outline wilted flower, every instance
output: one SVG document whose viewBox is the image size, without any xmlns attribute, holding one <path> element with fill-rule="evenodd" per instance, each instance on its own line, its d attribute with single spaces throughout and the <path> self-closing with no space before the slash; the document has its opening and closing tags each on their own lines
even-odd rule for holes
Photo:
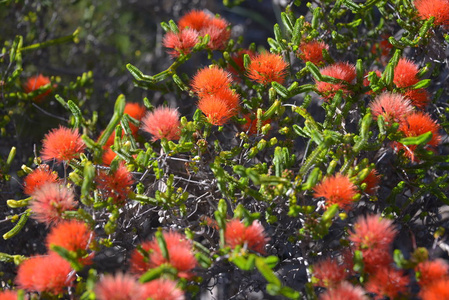
<svg viewBox="0 0 449 300">
<path fill-rule="evenodd" d="M 264 254 L 265 254 L 264 248 L 269 239 L 266 235 L 263 227 L 259 221 L 255 220 L 252 224 L 247 227 L 238 219 L 233 219 L 226 224 L 225 235 L 225 243 L 233 249 L 238 246 L 246 247 L 247 249 Z"/>
<path fill-rule="evenodd" d="M 43 148 L 41 152 L 42 158 L 45 160 L 51 160 L 55 159 L 59 163 L 64 161 L 68 161 L 77 157 L 84 151 L 85 145 L 77 129 L 73 130 L 61 126 L 57 129 L 54 129 L 45 135 L 43 142 Z"/>
<path fill-rule="evenodd" d="M 23 87 L 25 92 L 26 93 L 30 93 L 46 85 L 51 83 L 50 78 L 46 77 L 41 74 L 39 74 L 39 75 L 31 77 L 27 80 Z M 34 101 L 39 103 L 43 101 L 52 91 L 52 90 L 51 86 L 49 89 L 33 98 Z"/>
<path fill-rule="evenodd" d="M 143 118 L 142 123 L 143 123 L 142 128 L 144 131 L 149 133 L 153 135 L 152 141 L 157 141 L 158 139 L 177 140 L 180 138 L 180 129 L 179 112 L 175 109 L 168 107 L 157 107 L 154 111 L 149 113 Z"/>
<path fill-rule="evenodd" d="M 337 203 L 339 207 L 344 209 L 348 209 L 353 202 L 357 192 L 355 185 L 350 181 L 349 177 L 342 174 L 338 174 L 326 178 L 314 188 L 315 193 L 314 197 L 318 198 L 320 197 L 324 197 L 326 202 L 326 206 L 330 206 Z"/>
<path fill-rule="evenodd" d="M 281 84 L 283 83 L 287 74 L 287 69 L 288 65 L 280 55 L 267 52 L 259 54 L 252 58 L 250 63 L 247 69 L 247 76 L 252 80 L 264 85 L 270 84 L 272 82 L 277 82 Z"/>
<path fill-rule="evenodd" d="M 58 175 L 54 172 L 50 171 L 49 166 L 45 164 L 41 164 L 34 170 L 24 178 L 24 194 L 30 195 L 38 188 L 43 185 L 47 183 L 56 183 L 58 179 Z"/>
<path fill-rule="evenodd" d="M 43 185 L 34 191 L 31 196 L 32 200 L 29 205 L 33 212 L 31 217 L 42 223 L 49 225 L 53 223 L 57 223 L 61 221 L 63 212 L 75 209 L 77 203 L 74 199 L 73 191 L 56 183 L 48 183 Z"/>
</svg>

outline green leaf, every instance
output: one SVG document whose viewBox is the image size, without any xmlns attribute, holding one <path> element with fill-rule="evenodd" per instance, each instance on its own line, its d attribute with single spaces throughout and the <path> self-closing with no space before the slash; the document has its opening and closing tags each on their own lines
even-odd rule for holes
<svg viewBox="0 0 449 300">
<path fill-rule="evenodd" d="M 428 131 L 430 132 L 428 132 L 416 137 L 409 137 L 403 138 L 399 140 L 400 143 L 407 146 L 410 145 L 424 145 L 428 143 L 432 138 L 432 132 Z"/>
<path fill-rule="evenodd" d="M 67 250 L 63 247 L 56 245 L 51 244 L 50 247 L 51 250 L 57 253 L 64 259 L 69 262 L 72 268 L 77 271 L 81 271 L 83 269 L 83 265 L 78 261 L 78 258 L 76 252 Z"/>
</svg>

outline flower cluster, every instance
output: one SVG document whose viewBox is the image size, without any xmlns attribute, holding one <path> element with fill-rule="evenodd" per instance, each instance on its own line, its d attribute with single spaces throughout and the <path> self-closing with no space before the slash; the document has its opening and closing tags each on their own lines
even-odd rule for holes
<svg viewBox="0 0 449 300">
<path fill-rule="evenodd" d="M 227 245 L 233 249 L 239 246 L 245 247 L 250 250 L 263 254 L 265 254 L 265 246 L 269 239 L 264 232 L 264 228 L 259 221 L 254 221 L 250 226 L 245 226 L 241 221 L 237 219 L 233 219 L 226 224 L 225 235 L 225 240 Z"/>
</svg>

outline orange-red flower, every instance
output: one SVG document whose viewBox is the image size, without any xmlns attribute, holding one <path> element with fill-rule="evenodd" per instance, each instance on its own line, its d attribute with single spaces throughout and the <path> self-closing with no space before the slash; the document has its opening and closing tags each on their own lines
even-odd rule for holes
<svg viewBox="0 0 449 300">
<path fill-rule="evenodd" d="M 62 247 L 70 251 L 83 251 L 87 250 L 94 240 L 94 234 L 88 227 L 85 223 L 75 220 L 70 221 L 63 221 L 51 228 L 50 232 L 46 238 L 46 244 L 48 249 L 50 250 L 50 246 L 54 245 Z"/>
<path fill-rule="evenodd" d="M 58 176 L 55 172 L 51 172 L 48 165 L 44 164 L 41 164 L 34 170 L 24 178 L 24 194 L 30 195 L 38 188 L 43 185 L 47 183 L 56 183 L 58 180 Z"/>
<path fill-rule="evenodd" d="M 374 194 L 377 190 L 379 186 L 380 178 L 379 174 L 378 173 L 375 169 L 372 169 L 368 175 L 362 182 L 362 183 L 366 183 L 366 185 L 365 192 L 369 194 Z"/>
<path fill-rule="evenodd" d="M 356 186 L 350 181 L 349 177 L 342 174 L 338 174 L 326 178 L 314 188 L 315 193 L 314 197 L 318 198 L 320 197 L 324 197 L 326 202 L 326 206 L 330 206 L 337 203 L 339 207 L 344 209 L 348 209 L 353 202 L 357 192 Z"/>
<path fill-rule="evenodd" d="M 400 124 L 399 130 L 407 137 L 416 137 L 428 132 L 432 132 L 432 136 L 431 140 L 426 145 L 433 147 L 437 147 L 441 141 L 441 137 L 438 132 L 440 127 L 428 114 L 420 112 L 416 112 L 407 116 Z M 398 149 L 405 149 L 405 155 L 413 161 L 414 159 L 414 152 L 417 146 L 413 145 L 406 146 L 398 142 L 394 142 L 392 146 Z"/>
<path fill-rule="evenodd" d="M 354 286 L 348 282 L 345 281 L 336 287 L 328 290 L 319 296 L 319 300 L 366 300 L 370 299 L 364 294 L 366 293 L 362 288 L 358 286 Z"/>
<path fill-rule="evenodd" d="M 243 130 L 248 132 L 249 134 L 253 134 L 252 135 L 257 133 L 257 118 L 253 115 L 247 114 L 243 116 L 246 120 L 246 124 L 245 122 L 242 126 Z M 271 123 L 271 120 L 269 119 L 261 122 L 262 127 L 263 126 Z"/>
<path fill-rule="evenodd" d="M 0 300 L 17 300 L 18 298 L 17 292 L 15 291 L 7 290 L 3 290 L 5 291 L 0 292 Z"/>
<path fill-rule="evenodd" d="M 418 76 L 417 76 L 419 71 L 418 66 L 409 60 L 404 58 L 400 58 L 398 63 L 394 70 L 394 74 L 393 81 L 396 86 L 400 88 L 404 88 L 409 87 L 415 84 L 419 81 Z"/>
<path fill-rule="evenodd" d="M 213 65 L 213 66 L 204 68 L 198 71 L 192 80 L 192 90 L 201 98 L 207 96 L 215 96 L 224 90 L 229 89 L 231 84 L 231 74 L 217 66 Z"/>
<path fill-rule="evenodd" d="M 141 286 L 134 276 L 128 274 L 118 273 L 114 275 L 106 275 L 96 284 L 95 291 L 96 298 L 100 300 L 133 300 L 135 299 L 142 300 L 147 298 L 142 298 L 142 293 Z"/>
<path fill-rule="evenodd" d="M 45 135 L 43 142 L 43 148 L 41 152 L 42 158 L 45 160 L 51 160 L 55 159 L 59 163 L 73 159 L 79 156 L 79 154 L 83 152 L 85 148 L 85 145 L 77 129 L 73 130 L 65 127 L 60 126 L 58 129 L 54 129 Z"/>
<path fill-rule="evenodd" d="M 322 65 L 324 62 L 323 54 L 323 50 L 328 50 L 329 46 L 323 42 L 321 41 L 314 41 L 316 40 L 308 42 L 304 42 L 299 45 L 299 50 L 298 55 L 302 60 L 306 62 L 309 61 L 316 65 Z"/>
<path fill-rule="evenodd" d="M 441 259 L 435 259 L 437 260 L 421 262 L 417 265 L 415 269 L 417 273 L 418 281 L 419 285 L 423 288 L 430 286 L 440 279 L 449 279 L 448 270 L 449 272 L 449 266 L 445 260 Z"/>
<path fill-rule="evenodd" d="M 127 103 L 125 106 L 124 113 L 137 120 L 137 121 L 141 121 L 141 119 L 145 116 L 146 112 L 146 108 L 140 104 L 138 103 Z M 135 136 L 136 136 L 138 131 L 138 127 L 130 122 L 129 126 L 134 137 Z M 111 135 L 113 137 L 114 135 L 115 134 Z"/>
<path fill-rule="evenodd" d="M 223 125 L 228 122 L 230 118 L 236 115 L 238 111 L 238 106 L 239 96 L 235 93 L 230 90 L 227 93 L 226 91 L 227 97 L 223 91 L 217 96 L 205 96 L 201 98 L 198 102 L 198 107 L 206 116 L 209 122 L 214 125 Z"/>
<path fill-rule="evenodd" d="M 227 69 L 234 75 L 234 79 L 239 75 L 245 70 L 244 65 L 244 54 L 248 54 L 251 60 L 256 54 L 256 53 L 248 49 L 242 49 L 237 52 L 232 54 L 231 57 L 232 61 L 235 63 L 238 68 L 237 70 L 233 65 L 229 64 Z"/>
<path fill-rule="evenodd" d="M 56 183 L 48 183 L 43 185 L 34 191 L 31 196 L 32 200 L 30 203 L 30 208 L 32 209 L 33 213 L 31 217 L 42 223 L 49 225 L 62 221 L 62 213 L 68 210 L 74 210 L 78 202 L 74 200 L 74 195 L 72 190 L 60 185 Z"/>
<path fill-rule="evenodd" d="M 318 91 L 326 100 L 330 100 L 334 97 L 337 91 L 342 90 L 346 94 L 352 94 L 352 91 L 347 87 L 355 81 L 356 75 L 355 66 L 351 64 L 343 62 L 338 62 L 333 64 L 326 67 L 320 69 L 320 73 L 323 75 L 329 76 L 337 79 L 342 80 L 342 83 L 330 83 L 322 81 L 316 81 L 316 87 Z"/>
<path fill-rule="evenodd" d="M 196 10 L 191 10 L 186 14 L 178 21 L 178 25 L 180 29 L 184 29 L 187 27 L 199 31 L 208 25 L 210 21 L 211 17 L 211 16 L 204 11 Z"/>
<path fill-rule="evenodd" d="M 410 100 L 413 105 L 420 109 L 424 109 L 429 103 L 430 101 L 430 97 L 428 92 L 424 89 L 410 89 L 408 90 L 407 90 L 403 93 L 404 97 Z"/>
<path fill-rule="evenodd" d="M 184 293 L 181 289 L 176 287 L 176 282 L 168 279 L 156 279 L 142 285 L 143 293 L 142 291 L 143 297 L 141 298 L 146 299 L 150 298 L 153 300 L 185 300 Z"/>
<path fill-rule="evenodd" d="M 114 203 L 121 206 L 125 204 L 127 198 L 132 186 L 134 182 L 132 175 L 128 170 L 123 162 L 122 162 L 115 171 L 112 170 L 108 173 L 101 171 L 96 180 L 98 189 L 100 189 L 104 198 L 113 198 Z"/>
<path fill-rule="evenodd" d="M 287 75 L 287 69 L 288 65 L 280 55 L 267 52 L 259 54 L 252 58 L 247 70 L 247 74 L 250 79 L 264 85 L 271 84 L 271 82 L 277 82 L 281 84 L 283 83 Z"/>
<path fill-rule="evenodd" d="M 402 271 L 400 271 L 388 266 L 379 266 L 375 273 L 370 276 L 368 281 L 365 287 L 367 291 L 377 294 L 380 299 L 383 295 L 391 298 L 389 299 L 393 299 L 401 293 L 403 294 L 407 292 L 407 287 L 410 281 L 408 276 L 404 275 Z"/>
<path fill-rule="evenodd" d="M 188 29 L 184 29 L 177 33 L 171 31 L 166 33 L 164 37 L 162 42 L 165 48 L 172 49 L 168 51 L 171 57 L 175 58 L 180 56 L 181 54 L 185 55 L 191 53 L 192 49 L 199 41 L 198 36 L 198 32 L 192 29 L 186 28 Z"/>
<path fill-rule="evenodd" d="M 330 288 L 337 286 L 340 283 L 347 277 L 347 273 L 344 265 L 339 263 L 334 259 L 328 257 L 325 259 L 318 262 L 313 265 L 313 276 L 319 281 L 314 285 Z"/>
<path fill-rule="evenodd" d="M 432 300 L 449 299 L 449 279 L 446 278 L 435 281 L 433 284 L 425 287 L 419 294 L 422 300 Z"/>
<path fill-rule="evenodd" d="M 17 273 L 16 282 L 19 288 L 31 291 L 46 292 L 57 295 L 63 293 L 72 282 L 74 278 L 74 274 L 68 262 L 56 254 L 52 254 L 44 256 L 35 256 L 26 260 L 19 265 Z"/>
<path fill-rule="evenodd" d="M 39 75 L 31 77 L 27 80 L 23 87 L 25 92 L 26 93 L 30 93 L 46 85 L 51 83 L 50 78 L 46 77 L 41 74 L 39 74 Z M 33 98 L 34 101 L 39 103 L 41 102 L 52 92 L 52 88 L 50 87 L 49 89 Z"/>
<path fill-rule="evenodd" d="M 434 24 L 446 26 L 449 25 L 449 1 L 445 0 L 414 0 L 414 4 L 417 10 L 418 14 L 421 19 L 428 19 L 435 16 Z"/>
<path fill-rule="evenodd" d="M 175 109 L 168 107 L 157 107 L 153 112 L 149 112 L 142 120 L 142 129 L 147 132 L 153 135 L 152 141 L 157 141 L 158 139 L 177 140 L 180 138 L 180 129 L 179 112 Z"/>
<path fill-rule="evenodd" d="M 148 269 L 156 267 L 166 263 L 171 265 L 178 270 L 178 276 L 185 278 L 189 278 L 192 274 L 191 271 L 196 265 L 196 260 L 192 251 L 192 245 L 190 241 L 186 239 L 184 235 L 171 231 L 169 232 L 164 232 L 163 235 L 166 245 L 168 253 L 168 260 L 164 257 L 157 241 L 155 238 L 142 244 L 141 247 L 143 250 L 148 252 L 149 257 L 144 257 L 140 251 L 134 250 L 131 256 L 131 271 L 136 274 L 144 274 Z"/>
<path fill-rule="evenodd" d="M 390 124 L 394 122 L 399 122 L 405 118 L 405 117 L 413 112 L 413 108 L 409 100 L 405 99 L 402 95 L 393 93 L 385 92 L 376 97 L 369 105 L 372 111 L 375 120 L 379 115 L 383 116 L 384 120 Z"/>
<path fill-rule="evenodd" d="M 233 219 L 226 224 L 225 235 L 225 243 L 233 249 L 238 246 L 246 247 L 247 249 L 264 254 L 265 254 L 264 248 L 269 239 L 266 235 L 263 227 L 259 221 L 255 220 L 250 226 L 246 227 L 241 221 L 237 219 Z"/>
</svg>

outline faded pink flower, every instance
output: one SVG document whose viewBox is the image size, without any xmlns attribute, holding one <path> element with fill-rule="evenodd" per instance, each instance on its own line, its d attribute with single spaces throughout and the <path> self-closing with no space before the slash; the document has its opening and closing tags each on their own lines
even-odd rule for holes
<svg viewBox="0 0 449 300">
<path fill-rule="evenodd" d="M 143 290 L 142 295 L 144 300 L 150 298 L 153 300 L 185 300 L 184 293 L 181 289 L 176 287 L 176 282 L 168 279 L 156 279 L 142 285 Z"/>
<path fill-rule="evenodd" d="M 376 97 L 369 105 L 373 113 L 374 119 L 376 119 L 379 115 L 383 116 L 384 120 L 389 123 L 398 122 L 402 121 L 405 117 L 413 112 L 413 107 L 409 100 L 405 99 L 402 95 L 398 94 L 385 92 Z"/>
<path fill-rule="evenodd" d="M 107 275 L 102 278 L 97 284 L 95 288 L 95 292 L 97 299 L 102 300 L 123 300 L 146 299 L 141 297 L 141 293 L 142 293 L 140 284 L 134 276 L 127 274 L 120 273 L 113 275 Z"/>
</svg>

